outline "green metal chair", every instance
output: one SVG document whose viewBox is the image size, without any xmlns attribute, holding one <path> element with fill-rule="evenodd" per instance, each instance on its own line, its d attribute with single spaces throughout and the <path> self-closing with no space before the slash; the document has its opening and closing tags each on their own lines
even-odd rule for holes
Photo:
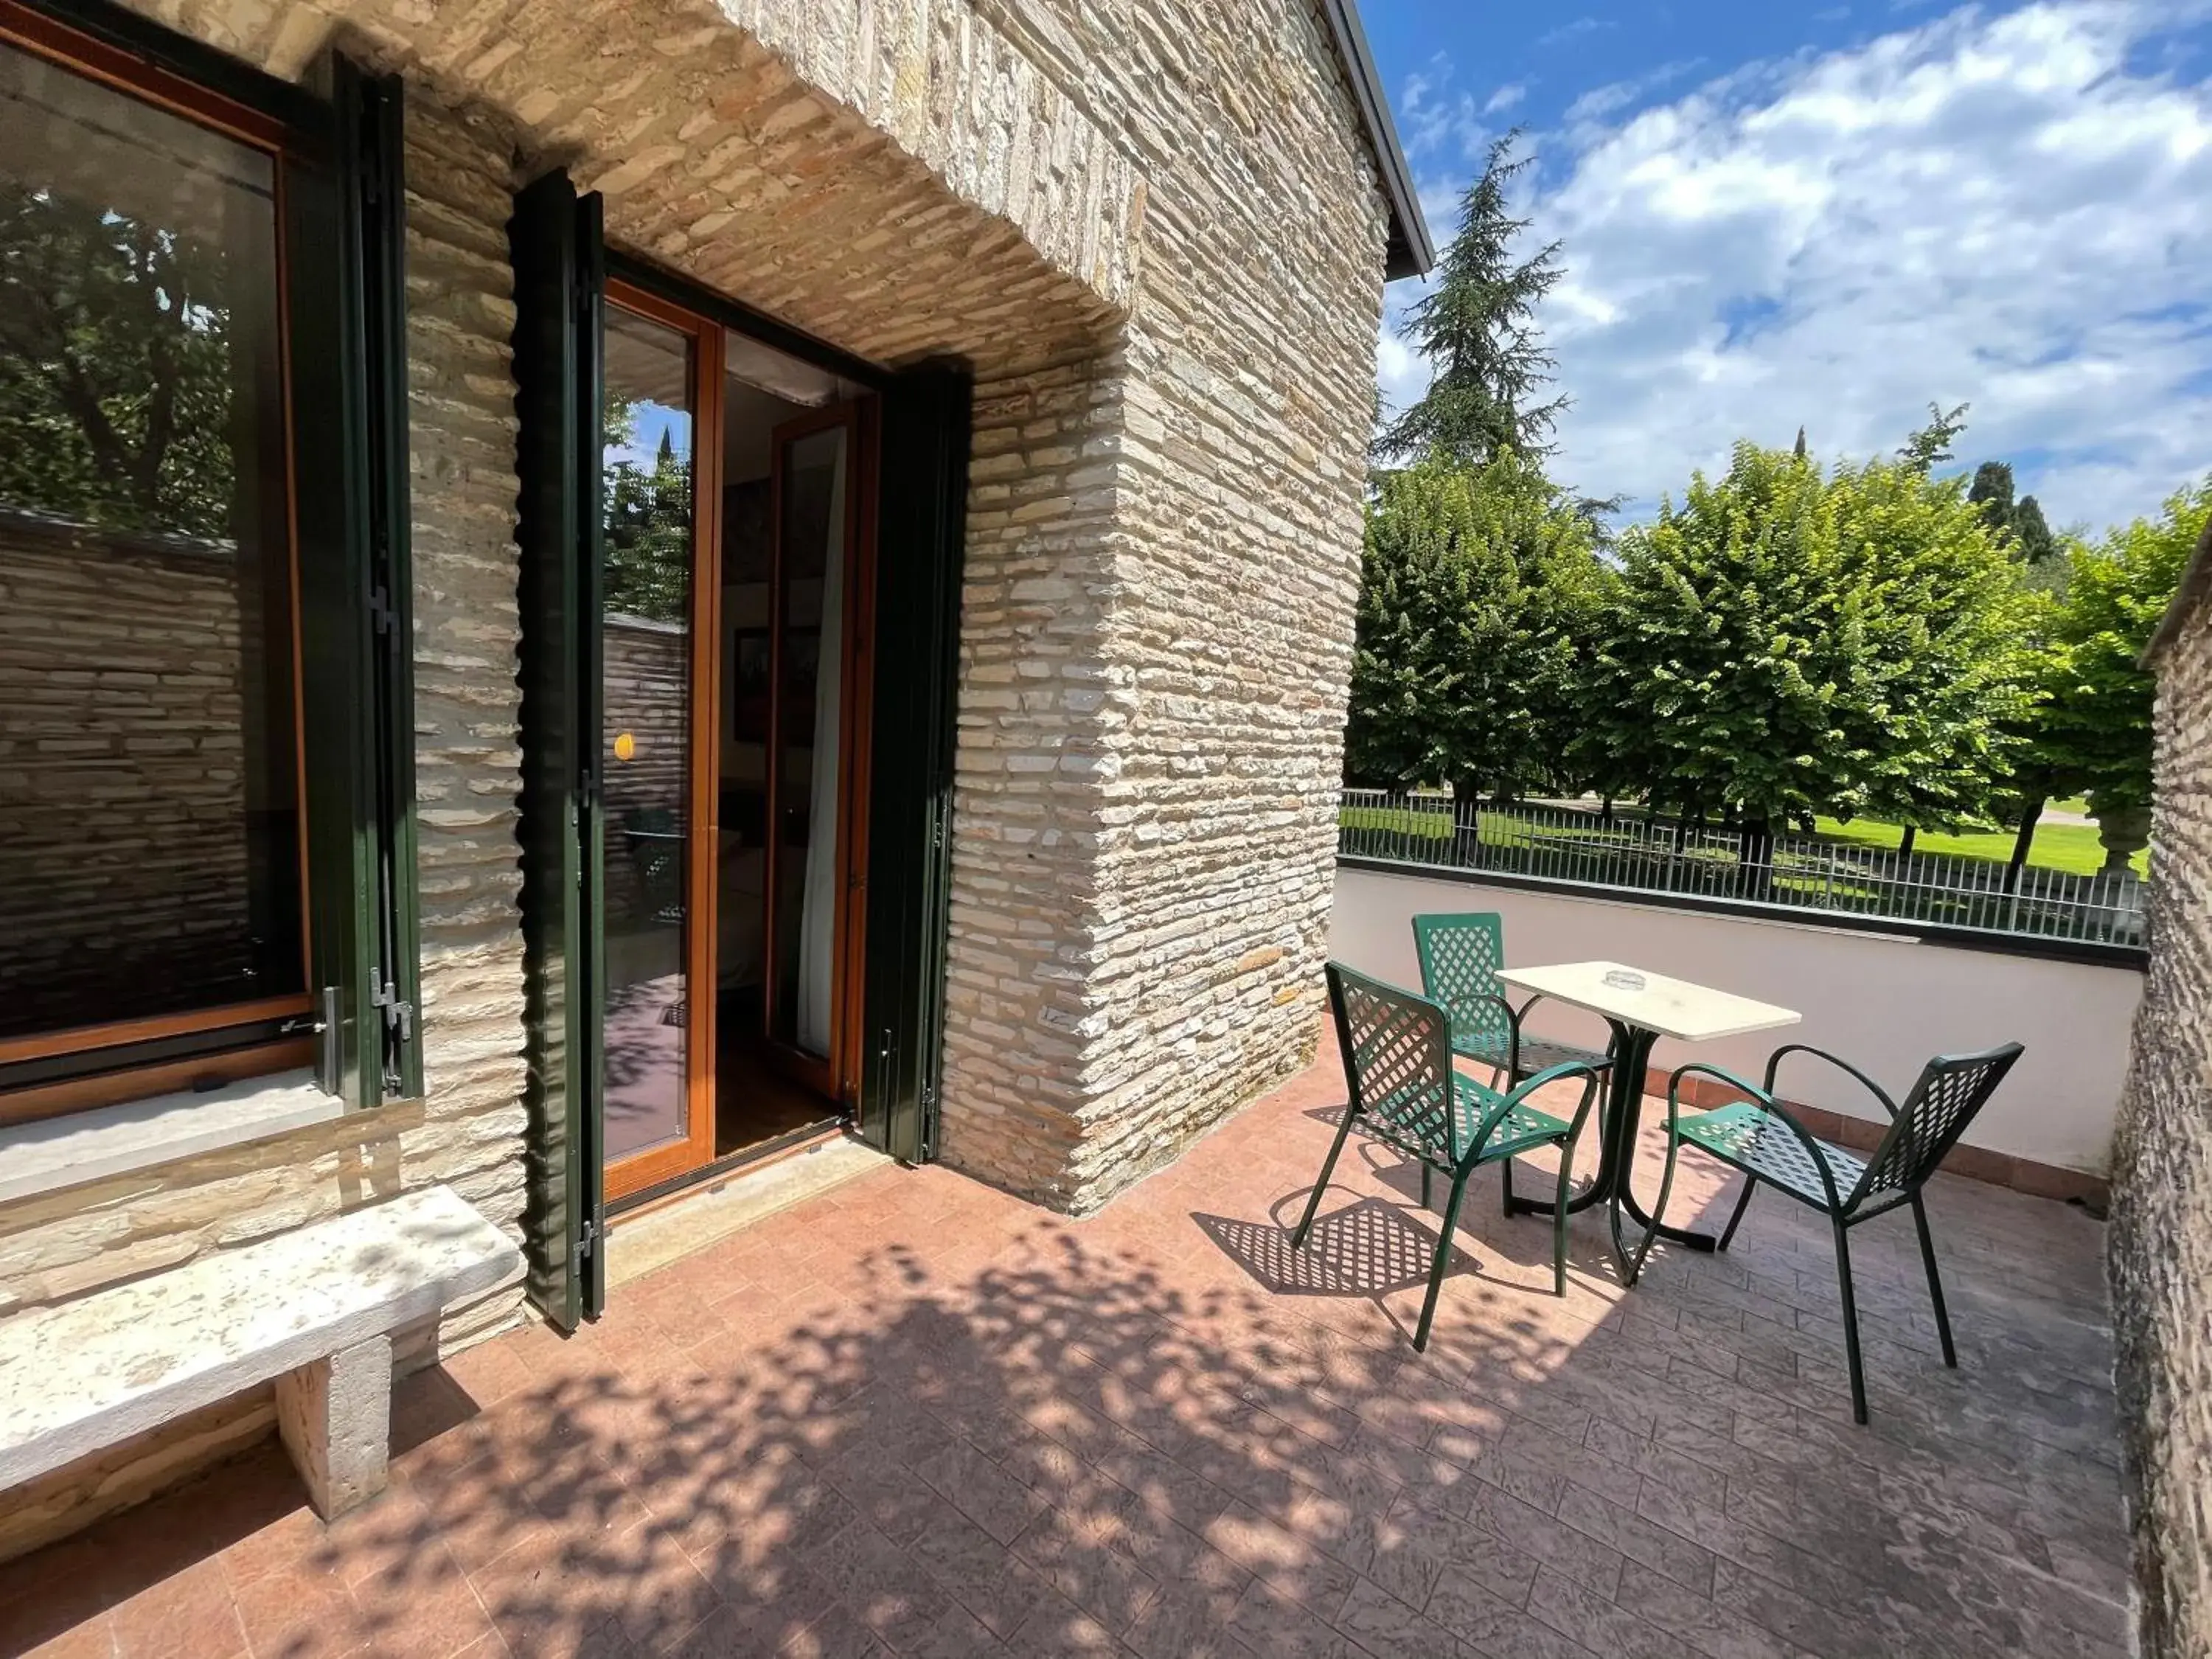
<svg viewBox="0 0 2212 1659">
<path fill-rule="evenodd" d="M 1909 1204 L 1916 1224 L 1945 1364 L 1958 1364 L 1921 1190 L 2024 1050 L 2016 1042 L 1978 1053 L 1930 1059 L 1901 1106 L 1861 1070 L 1837 1056 L 1807 1044 L 1784 1045 L 1771 1054 L 1760 1086 L 1707 1063 L 1680 1067 L 1669 1079 L 1668 1158 L 1653 1229 L 1665 1208 L 1680 1146 L 1686 1142 L 1746 1175 L 1745 1187 L 1716 1248 L 1727 1250 L 1754 1192 L 1762 1182 L 1827 1215 L 1832 1226 L 1855 1419 L 1863 1425 L 1868 1419 L 1848 1240 L 1850 1227 Z M 1815 1138 L 1794 1119 L 1772 1092 L 1779 1064 L 1793 1052 L 1811 1055 L 1841 1069 L 1871 1092 L 1892 1121 L 1875 1152 L 1866 1158 Z M 1682 1082 L 1692 1074 L 1714 1077 L 1745 1093 L 1747 1099 L 1685 1119 L 1679 1113 Z"/>
<path fill-rule="evenodd" d="M 1432 1173 L 1443 1172 L 1451 1183 L 1425 1298 L 1413 1346 L 1425 1349 L 1453 1242 L 1466 1182 L 1475 1169 L 1548 1145 L 1561 1149 L 1553 1245 L 1555 1294 L 1565 1292 L 1565 1224 L 1572 1148 L 1597 1095 L 1599 1071 L 1587 1063 L 1571 1062 L 1548 1068 L 1503 1095 L 1459 1073 L 1453 1065 L 1449 1013 L 1434 1001 L 1331 962 L 1325 969 L 1349 1091 L 1346 1110 L 1291 1243 L 1303 1249 L 1346 1138 L 1354 1123 L 1421 1165 L 1423 1207 L 1431 1201 Z M 1574 1075 L 1584 1079 L 1581 1103 L 1571 1123 L 1528 1104 L 1528 1097 L 1547 1085 Z"/>
<path fill-rule="evenodd" d="M 1412 919 L 1424 994 L 1449 1012 L 1453 1053 L 1493 1069 L 1510 1087 L 1538 1073 L 1562 1064 L 1583 1064 L 1603 1071 L 1611 1066 L 1608 1054 L 1525 1036 L 1521 1028 L 1528 1009 L 1542 998 L 1533 995 L 1516 1011 L 1501 994 L 1495 971 L 1505 965 L 1501 916 L 1498 913 L 1424 914 Z"/>
</svg>

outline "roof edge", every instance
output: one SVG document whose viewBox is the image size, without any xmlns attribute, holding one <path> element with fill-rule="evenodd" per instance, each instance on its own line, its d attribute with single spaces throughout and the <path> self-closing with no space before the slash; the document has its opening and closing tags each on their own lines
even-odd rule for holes
<svg viewBox="0 0 2212 1659">
<path fill-rule="evenodd" d="M 1419 207 L 1419 202 L 1354 0 L 1321 0 L 1322 9 L 1339 55 L 1347 72 L 1367 136 L 1376 152 L 1392 216 L 1385 263 L 1385 281 L 1426 275 L 1436 264 L 1436 251 Z"/>
</svg>

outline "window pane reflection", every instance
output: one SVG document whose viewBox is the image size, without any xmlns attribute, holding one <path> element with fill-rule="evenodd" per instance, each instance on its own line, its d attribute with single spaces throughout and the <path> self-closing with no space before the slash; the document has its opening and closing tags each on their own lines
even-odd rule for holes
<svg viewBox="0 0 2212 1659">
<path fill-rule="evenodd" d="M 0 46 L 0 1040 L 84 1024 L 182 1013 L 301 991 L 303 977 L 290 556 L 278 301 L 274 161 L 268 155 L 8 46 Z"/>
</svg>

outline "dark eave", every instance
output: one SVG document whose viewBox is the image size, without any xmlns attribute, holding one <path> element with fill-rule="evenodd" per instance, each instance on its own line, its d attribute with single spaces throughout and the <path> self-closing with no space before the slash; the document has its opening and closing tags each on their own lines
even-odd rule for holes
<svg viewBox="0 0 2212 1659">
<path fill-rule="evenodd" d="M 1384 273 L 1387 280 L 1427 275 L 1436 261 L 1435 250 L 1421 212 L 1419 198 L 1353 0 L 1322 0 L 1322 8 L 1339 54 L 1346 68 L 1367 135 L 1376 154 L 1391 214 Z"/>
</svg>

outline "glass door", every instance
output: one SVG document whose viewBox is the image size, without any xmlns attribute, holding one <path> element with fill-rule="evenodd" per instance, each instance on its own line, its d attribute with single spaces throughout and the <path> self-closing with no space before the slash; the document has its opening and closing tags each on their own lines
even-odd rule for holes
<svg viewBox="0 0 2212 1659">
<path fill-rule="evenodd" d="M 706 550 L 716 545 L 720 330 L 647 294 L 610 282 L 604 331 L 598 678 L 600 720 L 597 794 L 601 837 L 604 1150 L 607 1198 L 616 1200 L 698 1167 L 712 1158 L 715 797 L 713 783 L 717 581 L 707 578 Z"/>
<path fill-rule="evenodd" d="M 846 402 L 783 424 L 773 434 L 773 539 L 769 808 L 766 1032 L 792 1071 L 823 1095 L 846 1101 L 856 1078 L 856 1024 L 846 1008 L 858 988 L 863 831 L 854 780 L 866 775 L 864 697 L 868 650 L 870 563 L 861 546 L 869 471 L 864 450 L 864 404 Z"/>
</svg>

